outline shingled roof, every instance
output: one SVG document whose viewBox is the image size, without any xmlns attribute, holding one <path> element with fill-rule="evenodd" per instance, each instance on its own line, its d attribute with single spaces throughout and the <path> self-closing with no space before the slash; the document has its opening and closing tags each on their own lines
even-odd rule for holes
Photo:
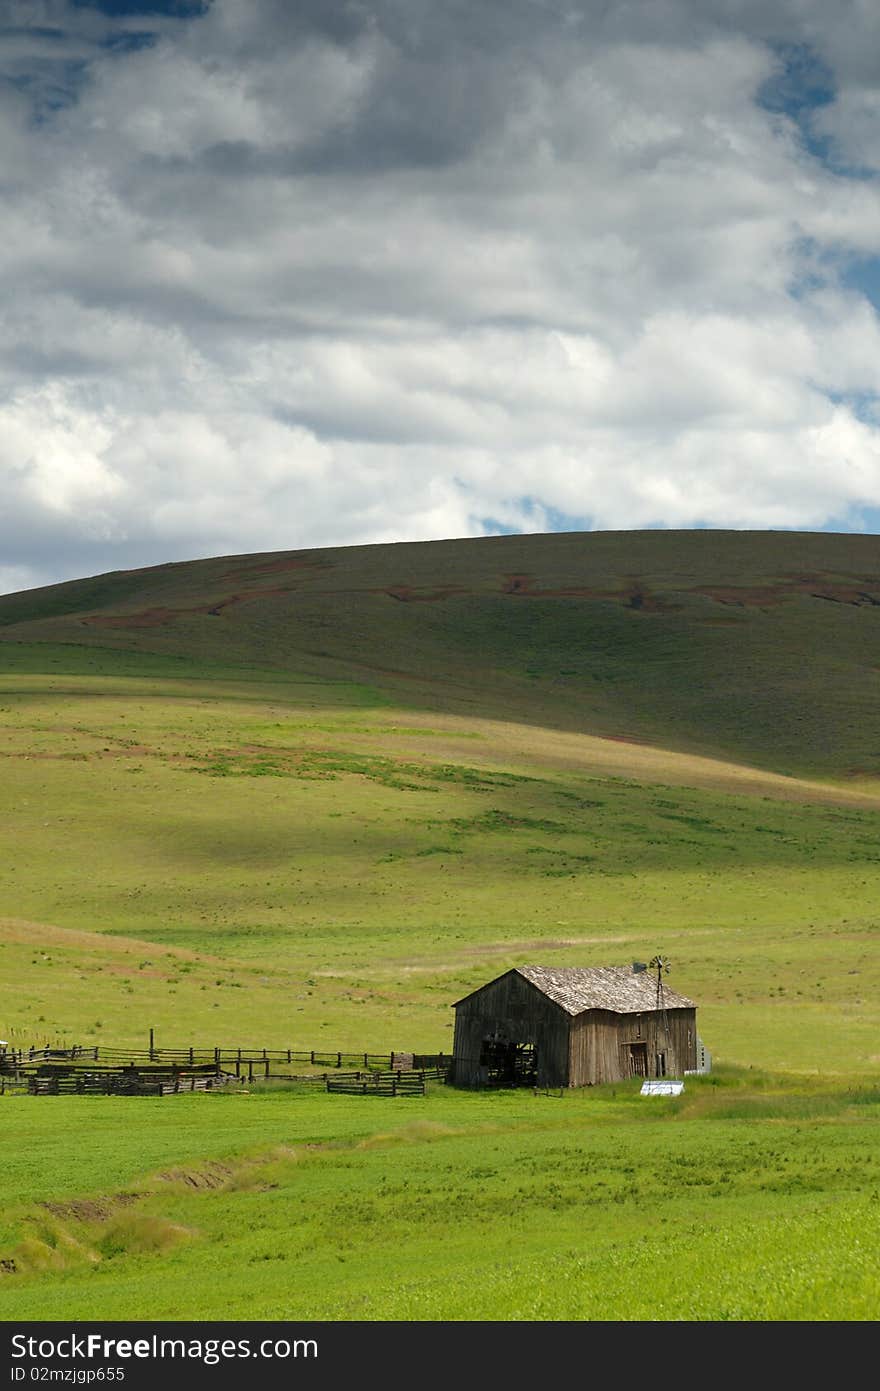
<svg viewBox="0 0 880 1391">
<path fill-rule="evenodd" d="M 640 1013 L 657 1009 L 657 983 L 655 975 L 646 971 L 634 973 L 630 967 L 571 968 L 549 968 L 537 966 L 523 966 L 514 969 L 550 999 L 573 1016 L 590 1009 L 602 1009 L 618 1013 Z M 663 983 L 663 1004 L 666 1009 L 697 1008 L 694 1001 L 672 990 Z"/>
</svg>

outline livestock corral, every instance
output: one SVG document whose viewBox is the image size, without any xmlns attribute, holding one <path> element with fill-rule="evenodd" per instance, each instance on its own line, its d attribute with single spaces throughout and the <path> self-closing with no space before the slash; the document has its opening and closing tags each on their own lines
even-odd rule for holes
<svg viewBox="0 0 880 1391">
<path fill-rule="evenodd" d="M 333 1093 L 391 1096 L 424 1095 L 426 1080 L 445 1080 L 451 1059 L 445 1054 L 382 1053 L 230 1047 L 132 1050 L 94 1045 L 67 1047 L 0 1048 L 0 1091 L 23 1091 L 33 1095 L 98 1095 L 159 1096 L 246 1086 L 255 1082 L 297 1085 Z M 293 1070 L 307 1065 L 309 1071 Z"/>
</svg>

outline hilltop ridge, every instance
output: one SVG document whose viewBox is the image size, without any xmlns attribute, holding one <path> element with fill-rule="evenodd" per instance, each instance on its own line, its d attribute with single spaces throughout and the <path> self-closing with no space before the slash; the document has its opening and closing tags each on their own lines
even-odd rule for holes
<svg viewBox="0 0 880 1391">
<path fill-rule="evenodd" d="M 234 662 L 282 672 L 370 682 L 394 701 L 422 709 L 494 718 L 636 741 L 785 772 L 861 780 L 880 775 L 880 538 L 847 534 L 714 531 L 649 531 L 538 534 L 319 549 L 220 557 L 112 573 L 0 597 L 0 659 L 3 643 L 53 644 L 179 656 L 198 663 Z"/>
</svg>

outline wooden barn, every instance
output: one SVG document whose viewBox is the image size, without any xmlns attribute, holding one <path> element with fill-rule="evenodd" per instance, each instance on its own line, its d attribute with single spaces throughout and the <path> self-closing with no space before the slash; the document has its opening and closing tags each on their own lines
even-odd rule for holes
<svg viewBox="0 0 880 1391">
<path fill-rule="evenodd" d="M 680 1077 L 697 1067 L 696 1004 L 670 989 L 637 963 L 632 967 L 571 968 L 515 967 L 457 1002 L 452 1080 L 459 1086 L 532 1085 L 551 1087 L 577 1087 L 640 1076 L 645 1078 Z"/>
</svg>

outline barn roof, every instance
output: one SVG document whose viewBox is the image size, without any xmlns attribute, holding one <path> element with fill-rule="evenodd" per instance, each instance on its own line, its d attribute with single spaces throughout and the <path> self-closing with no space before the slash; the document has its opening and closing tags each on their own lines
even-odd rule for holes
<svg viewBox="0 0 880 1391">
<path fill-rule="evenodd" d="M 546 996 L 574 1016 L 588 1009 L 603 1009 L 619 1013 L 640 1013 L 657 1009 L 657 984 L 655 974 L 645 971 L 634 973 L 631 967 L 551 968 L 536 966 L 516 967 L 517 972 L 532 983 Z M 697 1008 L 694 1001 L 672 990 L 663 983 L 663 1002 L 666 1009 Z"/>
<path fill-rule="evenodd" d="M 573 1016 L 590 1009 L 602 1009 L 619 1013 L 643 1013 L 657 1009 L 657 995 L 656 976 L 647 972 L 634 973 L 630 967 L 572 968 L 549 968 L 537 966 L 521 966 L 513 970 L 534 985 L 549 999 Z M 694 1001 L 670 989 L 664 983 L 663 990 L 664 1007 L 668 1009 L 697 1008 Z M 455 1003 L 456 1007 L 496 982 L 493 980 Z"/>
</svg>

